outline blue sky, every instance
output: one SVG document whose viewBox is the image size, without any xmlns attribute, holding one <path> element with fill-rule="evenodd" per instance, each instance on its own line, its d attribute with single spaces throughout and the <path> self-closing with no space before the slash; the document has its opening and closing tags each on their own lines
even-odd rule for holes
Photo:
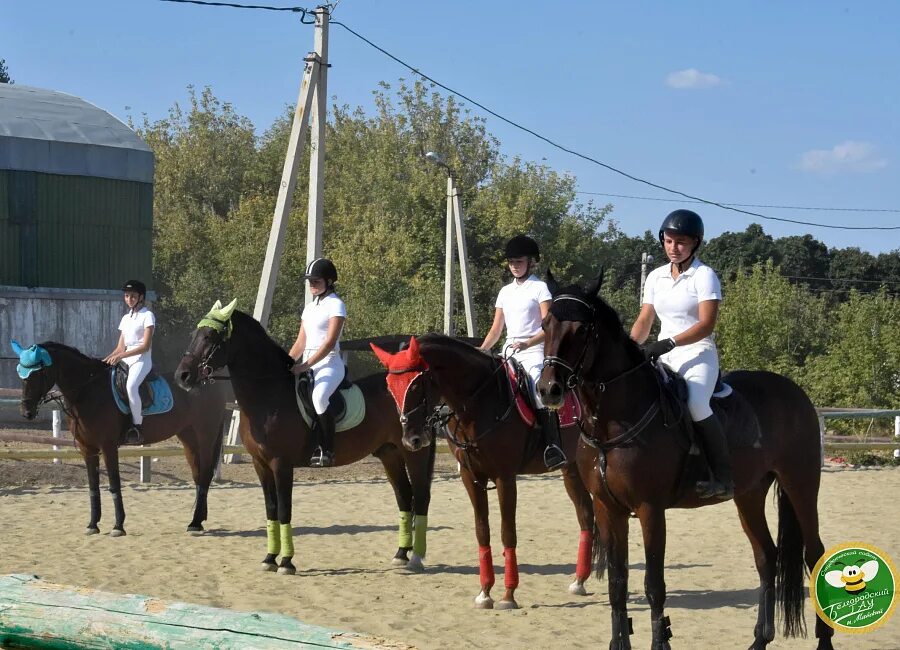
<svg viewBox="0 0 900 650">
<path fill-rule="evenodd" d="M 558 142 L 640 177 L 709 199 L 737 203 L 900 209 L 900 119 L 900 2 L 587 2 L 546 3 L 466 0 L 454 2 L 341 0 L 333 17 L 451 87 Z M 53 1 L 4 2 L 0 19 L 0 51 L 17 83 L 65 91 L 82 97 L 118 116 L 163 117 L 174 101 L 185 101 L 188 85 L 207 86 L 264 130 L 296 97 L 303 56 L 312 48 L 312 30 L 292 14 L 173 4 L 151 0 Z M 336 25 L 331 29 L 329 91 L 341 103 L 371 108 L 371 92 L 381 80 L 392 82 L 411 74 Z M 626 179 L 562 152 L 489 116 L 488 128 L 500 139 L 505 156 L 518 155 L 576 175 L 580 191 L 668 198 L 664 193 Z M 774 236 L 810 233 L 830 246 L 855 246 L 876 253 L 900 248 L 900 231 L 840 231 L 763 220 L 700 205 L 709 237 L 759 221 Z M 628 235 L 656 229 L 667 212 L 680 204 L 584 196 L 615 204 L 614 217 Z M 900 213 L 853 213 L 758 209 L 766 215 L 837 225 L 900 226 Z M 299 4 L 277 0 L 260 4 Z"/>
</svg>

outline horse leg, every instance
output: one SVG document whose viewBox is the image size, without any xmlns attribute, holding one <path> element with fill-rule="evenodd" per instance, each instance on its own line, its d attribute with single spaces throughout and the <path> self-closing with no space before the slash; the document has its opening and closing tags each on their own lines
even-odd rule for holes
<svg viewBox="0 0 900 650">
<path fill-rule="evenodd" d="M 460 469 L 460 475 L 473 507 L 475 518 L 475 529 L 476 537 L 479 547 L 479 571 L 481 587 L 481 591 L 475 599 L 475 607 L 479 609 L 493 609 L 494 602 L 490 595 L 495 579 L 490 541 L 489 515 L 486 489 L 483 482 L 477 482 L 470 469 L 462 465 Z"/>
<path fill-rule="evenodd" d="M 99 534 L 99 529 L 98 524 L 101 517 L 101 505 L 99 475 L 99 449 L 90 448 L 83 450 L 85 464 L 87 472 L 89 488 L 90 508 L 90 519 L 85 532 L 88 535 Z"/>
<path fill-rule="evenodd" d="M 769 530 L 765 513 L 765 499 L 774 477 L 768 474 L 756 486 L 735 496 L 734 500 L 738 510 L 742 527 L 751 545 L 760 581 L 757 620 L 754 630 L 754 640 L 750 650 L 764 650 L 768 644 L 775 639 L 775 607 L 776 547 Z"/>
<path fill-rule="evenodd" d="M 580 529 L 580 533 L 575 580 L 569 585 L 569 593 L 582 596 L 588 595 L 583 585 L 590 575 L 592 551 L 592 540 L 594 529 L 594 519 L 590 494 L 582 482 L 575 463 L 569 463 L 562 468 L 563 480 L 570 499 L 574 505 Z"/>
<path fill-rule="evenodd" d="M 416 452 L 405 452 L 406 460 L 406 469 L 412 489 L 413 495 L 414 526 L 413 535 L 413 553 L 407 566 L 408 570 L 424 571 L 423 561 L 427 550 L 427 537 L 428 515 L 430 504 L 432 479 L 436 452 L 435 445 L 431 445 L 428 449 L 420 450 Z"/>
<path fill-rule="evenodd" d="M 393 566 L 403 566 L 419 571 L 423 570 L 420 560 L 418 567 L 408 567 L 409 560 L 408 553 L 413 549 L 413 500 L 412 489 L 400 451 L 394 446 L 386 445 L 373 454 L 381 461 L 394 493 L 399 512 L 398 550 L 392 560 Z"/>
<path fill-rule="evenodd" d="M 518 565 L 516 555 L 517 538 L 516 523 L 517 493 L 516 474 L 496 479 L 497 492 L 500 506 L 501 518 L 501 538 L 504 548 L 503 554 L 505 560 L 504 579 L 505 593 L 502 600 L 497 603 L 497 610 L 518 609 L 518 605 L 515 600 L 514 593 L 519 584 Z"/>
<path fill-rule="evenodd" d="M 646 563 L 645 582 L 645 591 L 651 610 L 651 621 L 652 635 L 651 650 L 670 650 L 671 646 L 668 640 L 672 635 L 669 625 L 669 618 L 664 615 L 664 606 L 666 598 L 666 590 L 664 576 L 664 565 L 666 545 L 666 530 L 665 507 L 660 504 L 646 504 L 637 509 L 641 524 Z"/>
<path fill-rule="evenodd" d="M 283 575 L 293 575 L 297 572 L 292 562 L 294 552 L 291 521 L 292 513 L 293 466 L 288 458 L 278 457 L 271 462 L 274 475 L 277 500 L 277 513 L 280 531 L 281 560 L 276 573 Z"/>
<path fill-rule="evenodd" d="M 118 448 L 114 442 L 103 446 L 104 463 L 106 467 L 109 480 L 109 490 L 113 498 L 114 509 L 115 513 L 115 520 L 113 528 L 109 534 L 113 537 L 117 537 L 126 535 L 124 528 L 125 513 L 121 490 L 121 483 L 118 456 Z"/>
<path fill-rule="evenodd" d="M 217 427 L 218 433 L 211 448 L 202 448 L 200 443 L 204 440 L 195 424 L 189 428 L 190 437 L 179 437 L 184 445 L 185 455 L 192 472 L 196 493 L 193 517 L 187 528 L 187 532 L 196 534 L 204 530 L 203 522 L 208 518 L 208 494 L 217 463 L 219 462 L 222 437 L 224 433 L 221 418 L 216 418 L 216 423 L 207 425 L 211 427 Z"/>
<path fill-rule="evenodd" d="M 280 528 L 278 520 L 278 502 L 274 475 L 267 465 L 254 456 L 253 464 L 261 485 L 264 495 L 267 524 L 267 554 L 261 564 L 261 570 L 269 572 L 274 572 L 278 569 L 276 561 L 281 549 L 280 538 Z"/>
<path fill-rule="evenodd" d="M 594 510 L 601 546 L 607 553 L 608 587 L 612 621 L 611 640 L 609 646 L 610 650 L 631 650 L 630 636 L 633 632 L 632 622 L 627 613 L 628 571 L 628 516 L 620 513 L 611 513 L 599 499 L 594 499 Z"/>
<path fill-rule="evenodd" d="M 790 544 L 790 538 L 797 536 L 793 529 L 799 529 L 804 549 L 804 560 L 810 573 L 825 551 L 819 532 L 817 503 L 820 478 L 819 460 L 816 456 L 814 466 L 810 462 L 810 469 L 807 475 L 779 475 L 779 480 L 783 493 L 779 495 L 779 546 L 796 546 L 797 540 Z M 817 650 L 832 650 L 834 629 L 816 615 L 815 635 L 818 640 Z M 803 574 L 799 573 L 800 586 L 792 589 L 788 585 L 784 585 L 784 590 L 786 628 L 791 598 L 797 602 L 801 617 L 804 599 L 803 586 Z M 791 557 L 785 557 L 781 564 L 790 564 Z M 779 547 L 779 555 L 783 551 Z"/>
</svg>

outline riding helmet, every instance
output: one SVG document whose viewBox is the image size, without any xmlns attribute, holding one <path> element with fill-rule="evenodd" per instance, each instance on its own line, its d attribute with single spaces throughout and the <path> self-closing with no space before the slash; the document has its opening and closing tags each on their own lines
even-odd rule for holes
<svg viewBox="0 0 900 650">
<path fill-rule="evenodd" d="M 525 235 L 517 235 L 512 238 L 506 243 L 505 250 L 505 255 L 507 259 L 522 257 L 531 257 L 538 261 L 540 260 L 540 252 L 539 247 L 535 240 Z"/>
<path fill-rule="evenodd" d="M 122 289 L 123 293 L 124 292 L 132 291 L 137 293 L 142 296 L 146 296 L 146 287 L 144 283 L 138 280 L 128 280 L 124 285 Z"/>
<path fill-rule="evenodd" d="M 336 282 L 338 277 L 336 268 L 332 261 L 326 258 L 317 258 L 310 263 L 307 267 L 303 278 L 307 280 L 310 279 L 322 279 L 326 281 Z"/>
<path fill-rule="evenodd" d="M 697 247 L 702 243 L 704 232 L 704 226 L 701 218 L 697 213 L 690 210 L 680 209 L 672 212 L 665 218 L 659 230 L 658 236 L 661 244 L 663 243 L 665 231 L 681 235 L 697 238 L 698 242 Z"/>
</svg>

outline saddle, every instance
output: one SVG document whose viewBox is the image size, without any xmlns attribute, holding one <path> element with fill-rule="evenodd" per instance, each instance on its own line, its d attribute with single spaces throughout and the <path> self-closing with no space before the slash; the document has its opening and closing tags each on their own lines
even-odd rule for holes
<svg viewBox="0 0 900 650">
<path fill-rule="evenodd" d="M 349 380 L 349 373 L 345 366 L 344 377 L 338 387 L 329 399 L 328 411 L 334 418 L 336 425 L 336 432 L 344 431 L 358 425 L 365 416 L 365 400 L 360 388 Z M 315 412 L 311 398 L 314 381 L 312 371 L 308 371 L 297 377 L 296 383 L 296 398 L 299 409 L 304 420 L 311 426 L 318 426 L 318 420 L 315 416 Z"/>
<path fill-rule="evenodd" d="M 535 425 L 536 419 L 535 415 L 537 408 L 534 398 L 533 380 L 518 360 L 513 357 L 509 357 L 505 360 L 507 375 L 517 409 L 523 421 L 530 427 Z M 580 419 L 582 414 L 581 405 L 574 391 L 568 390 L 565 395 L 563 407 L 558 410 L 559 422 L 559 427 L 564 428 L 576 425 Z"/>
<path fill-rule="evenodd" d="M 114 383 L 116 391 L 121 401 L 128 404 L 127 383 L 127 379 L 130 367 L 124 361 L 119 361 L 114 368 Z M 152 368 L 139 387 L 139 393 L 141 400 L 142 409 L 145 409 L 152 405 L 155 397 L 152 383 L 159 379 L 159 374 Z"/>
</svg>

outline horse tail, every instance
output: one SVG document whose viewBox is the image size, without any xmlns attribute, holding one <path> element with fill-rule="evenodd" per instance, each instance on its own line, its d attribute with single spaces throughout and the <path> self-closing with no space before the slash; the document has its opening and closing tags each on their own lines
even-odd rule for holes
<svg viewBox="0 0 900 650">
<path fill-rule="evenodd" d="M 804 548 L 802 532 L 793 505 L 780 485 L 776 485 L 775 495 L 778 502 L 778 523 L 776 569 L 776 600 L 779 605 L 779 615 L 783 620 L 783 634 L 787 637 L 806 637 L 806 627 L 804 612 L 806 567 L 803 554 Z"/>
<path fill-rule="evenodd" d="M 607 548 L 602 539 L 600 533 L 599 528 L 594 517 L 592 517 L 592 532 L 593 536 L 592 545 L 592 563 L 597 579 L 602 581 L 607 567 Z"/>
</svg>

